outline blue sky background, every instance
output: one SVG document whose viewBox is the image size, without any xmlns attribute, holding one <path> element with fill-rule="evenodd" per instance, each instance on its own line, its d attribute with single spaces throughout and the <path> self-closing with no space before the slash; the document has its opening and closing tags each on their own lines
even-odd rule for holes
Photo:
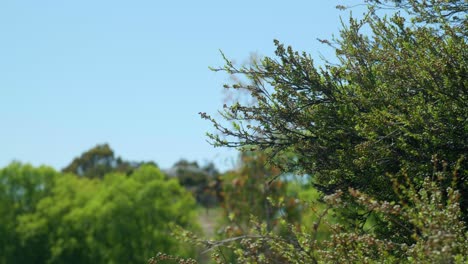
<svg viewBox="0 0 468 264">
<path fill-rule="evenodd" d="M 340 15 L 347 17 L 349 11 L 339 11 L 334 8 L 338 4 L 348 4 L 354 1 L 163 1 L 145 0 L 123 1 L 115 0 L 37 1 L 5 0 L 0 3 L 0 166 L 5 166 L 13 160 L 31 163 L 35 165 L 46 164 L 60 169 L 81 153 L 99 143 L 109 143 L 118 155 L 128 160 L 141 161 L 153 160 L 163 168 L 167 168 L 182 158 L 203 163 L 212 160 L 223 170 L 232 167 L 236 158 L 236 152 L 210 146 L 206 141 L 205 132 L 214 130 L 209 123 L 198 116 L 201 111 L 213 114 L 222 107 L 224 98 L 222 84 L 230 81 L 226 74 L 210 72 L 208 66 L 221 66 L 223 62 L 219 52 L 220 48 L 230 58 L 240 63 L 247 61 L 250 54 L 272 55 L 274 51 L 273 38 L 302 51 L 306 51 L 316 58 L 320 55 L 332 58 L 333 52 L 318 42 L 316 38 L 328 38 L 340 28 Z"/>
</svg>

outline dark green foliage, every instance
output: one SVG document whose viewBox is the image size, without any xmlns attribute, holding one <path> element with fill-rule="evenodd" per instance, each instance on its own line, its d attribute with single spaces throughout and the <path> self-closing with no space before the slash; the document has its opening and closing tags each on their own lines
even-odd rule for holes
<svg viewBox="0 0 468 264">
<path fill-rule="evenodd" d="M 224 68 L 217 69 L 231 74 L 244 76 L 248 81 L 225 87 L 248 91 L 254 100 L 254 104 L 235 103 L 224 108 L 223 116 L 234 125 L 230 128 L 202 113 L 203 117 L 209 119 L 224 137 L 215 134 L 211 135 L 214 145 L 221 146 L 262 149 L 270 154 L 270 159 L 281 168 L 311 175 L 315 186 L 324 193 L 331 193 L 339 189 L 356 188 L 379 199 L 395 200 L 388 175 L 402 176 L 404 171 L 419 184 L 434 171 L 433 163 L 440 169 L 453 170 L 458 159 L 468 152 L 468 119 L 467 102 L 468 66 L 466 13 L 459 12 L 459 21 L 455 23 L 447 18 L 437 6 L 439 1 L 408 1 L 404 3 L 414 20 L 396 13 L 388 17 L 378 16 L 379 5 L 369 7 L 369 12 L 362 20 L 352 19 L 342 30 L 339 38 L 333 41 L 322 41 L 335 48 L 339 63 L 316 67 L 308 54 L 298 52 L 275 41 L 276 49 L 276 58 L 266 57 L 250 66 L 238 68 L 227 60 Z M 463 215 L 468 217 L 468 200 L 467 161 L 462 161 L 457 189 L 461 192 L 461 203 Z M 463 1 L 451 1 L 444 12 L 467 7 Z M 364 27 L 371 31 L 367 36 L 362 33 Z M 348 216 L 358 218 L 357 212 Z"/>
<path fill-rule="evenodd" d="M 427 24 L 435 24 L 448 23 L 452 25 L 466 30 L 468 25 L 466 20 L 468 12 L 468 2 L 461 0 L 446 0 L 442 1 L 436 0 L 423 1 L 401 0 L 365 0 L 368 2 L 377 4 L 377 7 L 382 7 L 388 9 L 390 8 L 404 10 L 409 14 L 412 15 L 416 22 Z"/>
<path fill-rule="evenodd" d="M 45 167 L 35 168 L 29 165 L 24 165 L 15 162 L 0 170 L 0 264 L 15 263 L 39 263 L 40 260 L 47 256 L 44 246 L 46 239 L 45 237 L 37 237 L 33 240 L 24 241 L 21 235 L 17 232 L 18 222 L 20 217 L 25 214 L 34 213 L 38 202 L 42 199 L 50 195 L 56 178 L 59 174 L 51 168 Z"/>
<path fill-rule="evenodd" d="M 95 145 L 96 146 L 85 152 L 81 156 L 76 158 L 68 165 L 62 171 L 66 173 L 72 173 L 81 177 L 94 178 L 103 178 L 107 174 L 113 172 L 120 172 L 129 175 L 136 169 L 144 164 L 157 165 L 153 162 L 132 162 L 123 160 L 119 157 L 115 157 L 114 152 L 108 144 Z"/>
<path fill-rule="evenodd" d="M 180 184 L 192 192 L 198 203 L 207 208 L 217 205 L 220 199 L 220 195 L 221 187 L 219 177 L 219 173 L 213 163 L 210 163 L 202 167 L 199 166 L 197 162 L 190 162 L 186 160 L 177 161 L 168 172 L 169 176 L 175 177 L 179 180 Z"/>
<path fill-rule="evenodd" d="M 378 200 L 352 188 L 323 197 L 326 206 L 317 213 L 312 227 L 303 224 L 295 225 L 284 216 L 278 218 L 277 229 L 270 229 L 265 220 L 251 220 L 249 226 L 240 234 L 232 236 L 226 231 L 227 238 L 217 241 L 203 241 L 189 232 L 178 230 L 181 237 L 189 241 L 208 247 L 208 251 L 212 251 L 212 259 L 216 263 L 357 263 L 466 263 L 468 259 L 466 253 L 468 249 L 468 230 L 465 222 L 461 220 L 461 213 L 459 205 L 460 193 L 451 187 L 443 188 L 444 179 L 451 178 L 455 186 L 459 166 L 453 172 L 439 171 L 426 178 L 418 189 L 411 177 L 405 175 L 403 183 L 393 178 L 393 190 L 398 198 L 398 202 Z M 410 234 L 413 242 L 401 242 L 398 235 L 380 238 L 371 230 L 351 229 L 345 225 L 330 222 L 326 215 L 331 211 L 349 207 L 350 199 L 370 211 Z M 193 261 L 165 255 L 159 255 L 153 259 L 154 263 L 162 263 L 166 260 L 175 261 L 170 263 L 197 263 Z M 327 226 L 330 233 L 326 239 L 319 239 L 321 226 Z M 277 232 L 278 228 L 289 232 Z M 344 199 L 347 194 L 352 198 Z"/>
<path fill-rule="evenodd" d="M 368 0 L 368 12 L 360 19 L 351 19 L 342 29 L 338 38 L 320 41 L 336 50 L 338 64 L 326 62 L 318 68 L 308 54 L 297 52 L 275 40 L 276 56 L 257 60 L 248 66 L 238 67 L 224 57 L 226 66 L 213 70 L 226 72 L 241 81 L 225 88 L 246 91 L 252 98 L 245 103 L 237 102 L 224 106 L 223 116 L 229 123 L 214 119 L 205 113 L 200 116 L 211 121 L 219 133 L 209 135 L 214 145 L 240 148 L 242 150 L 262 150 L 269 155 L 269 161 L 284 170 L 309 175 L 312 183 L 321 192 L 328 205 L 318 217 L 312 229 L 286 221 L 281 222 L 292 231 L 285 235 L 269 231 L 265 218 L 255 221 L 248 234 L 234 239 L 240 243 L 230 246 L 240 263 L 465 263 L 468 249 L 466 223 L 468 216 L 468 163 L 465 156 L 468 151 L 468 59 L 467 30 L 468 6 L 465 0 L 391 1 Z M 318 240 L 318 226 L 327 223 L 333 232 L 328 239 Z M 339 225 L 330 225 L 325 216 L 332 210 L 340 221 Z M 222 250 L 218 250 L 213 259 L 219 263 L 224 263 Z M 229 239 L 212 244 L 221 247 L 234 241 Z"/>
<path fill-rule="evenodd" d="M 47 167 L 35 168 L 28 165 L 14 163 L 0 171 L 0 263 L 143 263 L 157 251 L 163 251 L 184 256 L 193 255 L 192 248 L 185 247 L 171 236 L 172 225 L 177 225 L 192 230 L 197 230 L 194 199 L 175 179 L 169 180 L 155 166 L 145 165 L 135 170 L 131 177 L 119 172 L 108 174 L 102 179 L 91 179 L 70 174 L 60 174 Z"/>
</svg>

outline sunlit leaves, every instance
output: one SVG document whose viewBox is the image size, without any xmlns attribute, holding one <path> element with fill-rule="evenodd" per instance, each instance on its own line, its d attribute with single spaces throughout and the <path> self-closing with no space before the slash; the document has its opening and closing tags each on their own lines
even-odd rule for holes
<svg viewBox="0 0 468 264">
<path fill-rule="evenodd" d="M 120 173 L 107 174 L 103 179 L 81 178 L 71 174 L 62 175 L 48 168 L 37 169 L 27 165 L 13 164 L 0 172 L 1 180 L 0 188 L 7 190 L 5 199 L 0 200 L 0 209 L 17 204 L 15 200 L 19 201 L 17 212 L 12 210 L 9 215 L 0 215 L 1 227 L 9 227 L 8 233 L 1 237 L 8 238 L 8 244 L 1 244 L 0 263 L 22 263 L 143 263 L 155 252 L 162 251 L 184 255 L 189 254 L 191 249 L 179 248 L 180 243 L 171 237 L 171 225 L 176 224 L 192 230 L 196 230 L 194 207 L 195 203 L 190 193 L 181 187 L 175 179 L 168 180 L 157 168 L 147 165 L 136 170 L 131 177 Z"/>
</svg>

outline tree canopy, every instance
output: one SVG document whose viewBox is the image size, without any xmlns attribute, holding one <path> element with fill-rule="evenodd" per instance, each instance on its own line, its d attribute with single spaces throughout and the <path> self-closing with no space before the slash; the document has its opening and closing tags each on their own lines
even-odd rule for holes
<svg viewBox="0 0 468 264">
<path fill-rule="evenodd" d="M 202 117 L 211 120 L 220 134 L 210 134 L 213 145 L 264 150 L 269 154 L 270 160 L 283 169 L 310 175 L 315 186 L 320 190 L 328 194 L 341 189 L 356 188 L 380 199 L 396 200 L 388 174 L 401 179 L 404 174 L 411 175 L 419 184 L 436 170 L 458 170 L 457 186 L 462 194 L 462 209 L 464 216 L 468 215 L 468 200 L 467 161 L 463 158 L 468 152 L 468 124 L 467 97 L 468 93 L 467 12 L 467 6 L 464 0 L 443 1 L 399 1 L 394 13 L 382 16 L 381 12 L 390 2 L 372 1 L 367 14 L 361 19 L 351 18 L 341 31 L 338 38 L 321 41 L 335 49 L 338 63 L 325 62 L 323 66 L 316 66 L 311 56 L 304 52 L 297 52 L 275 40 L 276 50 L 275 57 L 265 57 L 247 66 L 238 67 L 226 58 L 226 66 L 214 70 L 238 76 L 239 82 L 225 87 L 231 89 L 247 91 L 254 103 L 236 102 L 225 107 L 221 114 L 232 126 L 203 113 Z M 447 178 L 445 186 L 449 186 L 451 180 Z"/>
<path fill-rule="evenodd" d="M 70 174 L 61 174 L 48 167 L 35 168 L 29 165 L 14 163 L 0 171 L 0 263 L 143 263 L 156 251 L 163 251 L 187 256 L 192 248 L 183 248 L 180 242 L 171 237 L 171 225 L 177 225 L 192 230 L 198 230 L 194 213 L 195 202 L 191 195 L 174 179 L 168 179 L 155 166 L 145 165 L 135 170 L 132 176 L 117 172 L 108 174 L 102 179 L 91 179 Z"/>
<path fill-rule="evenodd" d="M 211 121 L 217 131 L 209 136 L 215 146 L 235 147 L 243 151 L 261 150 L 267 154 L 269 161 L 285 172 L 307 175 L 306 179 L 321 192 L 322 213 L 312 207 L 314 222 L 312 227 L 293 223 L 284 218 L 278 223 L 290 231 L 285 235 L 268 229 L 268 219 L 253 220 L 246 235 L 231 237 L 209 245 L 216 249 L 213 258 L 218 264 L 227 262 L 222 247 L 231 248 L 240 263 L 465 263 L 468 248 L 466 223 L 468 219 L 468 163 L 465 156 L 468 151 L 468 114 L 467 107 L 468 61 L 467 30 L 468 6 L 465 0 L 394 0 L 365 0 L 368 10 L 361 19 L 351 17 L 348 23 L 343 23 L 339 37 L 319 41 L 335 49 L 337 62 L 332 59 L 326 60 L 318 67 L 307 52 L 299 52 L 275 40 L 276 56 L 259 59 L 246 66 L 237 66 L 224 55 L 226 66 L 212 69 L 233 75 L 234 84 L 225 84 L 224 88 L 247 92 L 250 98 L 225 105 L 221 113 L 223 120 L 218 120 L 205 113 L 200 113 L 202 117 Z M 330 232 L 325 240 L 318 239 L 320 225 L 328 225 Z M 330 223 L 325 216 L 332 211 L 337 224 Z"/>
<path fill-rule="evenodd" d="M 155 162 L 131 162 L 115 156 L 114 152 L 108 144 L 99 144 L 94 147 L 86 151 L 76 158 L 68 165 L 62 169 L 63 172 L 68 173 L 72 173 L 81 177 L 94 178 L 103 178 L 107 173 L 114 172 L 121 172 L 126 174 L 130 174 L 141 165 L 148 164 L 156 166 Z"/>
<path fill-rule="evenodd" d="M 197 202 L 207 208 L 212 207 L 217 204 L 220 198 L 220 192 L 221 190 L 220 181 L 218 177 L 220 173 L 212 162 L 200 167 L 196 161 L 191 162 L 181 159 L 172 166 L 172 168 L 167 171 L 168 175 L 177 178 L 182 186 L 183 186 L 192 192 Z"/>
<path fill-rule="evenodd" d="M 50 195 L 55 184 L 55 180 L 58 176 L 57 172 L 50 168 L 45 166 L 37 168 L 29 165 L 24 165 L 16 162 L 0 170 L 0 263 L 17 263 L 36 262 L 44 256 L 45 252 L 41 250 L 35 251 L 44 242 L 43 238 L 37 237 L 33 240 L 24 241 L 22 237 L 16 230 L 18 226 L 18 220 L 21 215 L 27 214 L 35 212 L 36 207 L 39 201 Z"/>
</svg>

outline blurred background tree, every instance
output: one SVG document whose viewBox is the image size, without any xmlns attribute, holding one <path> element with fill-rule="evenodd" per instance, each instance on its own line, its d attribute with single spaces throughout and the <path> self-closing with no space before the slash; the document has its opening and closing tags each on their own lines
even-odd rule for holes
<svg viewBox="0 0 468 264">
<path fill-rule="evenodd" d="M 191 191 L 197 202 L 199 204 L 207 209 L 219 205 L 221 185 L 219 178 L 220 173 L 219 172 L 213 163 L 209 163 L 202 167 L 200 167 L 196 161 L 190 162 L 183 159 L 174 164 L 167 172 L 168 176 L 177 178 L 182 186 L 184 186 L 187 190 Z"/>
<path fill-rule="evenodd" d="M 279 208 L 274 206 L 275 202 L 285 199 L 287 184 L 281 177 L 281 171 L 276 167 L 267 164 L 265 155 L 260 152 L 244 152 L 240 154 L 239 169 L 222 174 L 223 201 L 222 206 L 225 213 L 225 217 L 235 226 L 238 233 L 244 233 L 252 216 L 256 218 L 266 221 L 269 230 L 273 229 L 275 224 L 275 220 L 280 214 L 287 215 L 292 222 L 296 216 L 292 213 L 295 203 L 295 198 L 291 198 L 283 203 L 287 206 Z"/>
<path fill-rule="evenodd" d="M 133 171 L 144 164 L 149 164 L 157 166 L 154 162 L 136 162 L 126 161 L 121 158 L 115 156 L 114 152 L 108 144 L 99 144 L 94 147 L 86 151 L 76 158 L 68 165 L 62 169 L 62 172 L 67 173 L 72 173 L 81 177 L 94 178 L 103 178 L 107 174 L 111 172 L 121 172 L 128 175 L 132 174 Z"/>
<path fill-rule="evenodd" d="M 171 225 L 177 225 L 192 231 L 199 231 L 195 209 L 195 199 L 174 179 L 169 179 L 154 166 L 145 165 L 135 170 L 131 176 L 118 172 L 107 174 L 102 178 L 77 177 L 72 174 L 61 174 L 48 167 L 35 168 L 29 165 L 14 163 L 0 171 L 0 228 L 1 235 L 0 244 L 0 263 L 143 263 L 157 251 L 163 251 L 184 256 L 195 256 L 193 248 L 183 244 L 171 236 Z"/>
</svg>

